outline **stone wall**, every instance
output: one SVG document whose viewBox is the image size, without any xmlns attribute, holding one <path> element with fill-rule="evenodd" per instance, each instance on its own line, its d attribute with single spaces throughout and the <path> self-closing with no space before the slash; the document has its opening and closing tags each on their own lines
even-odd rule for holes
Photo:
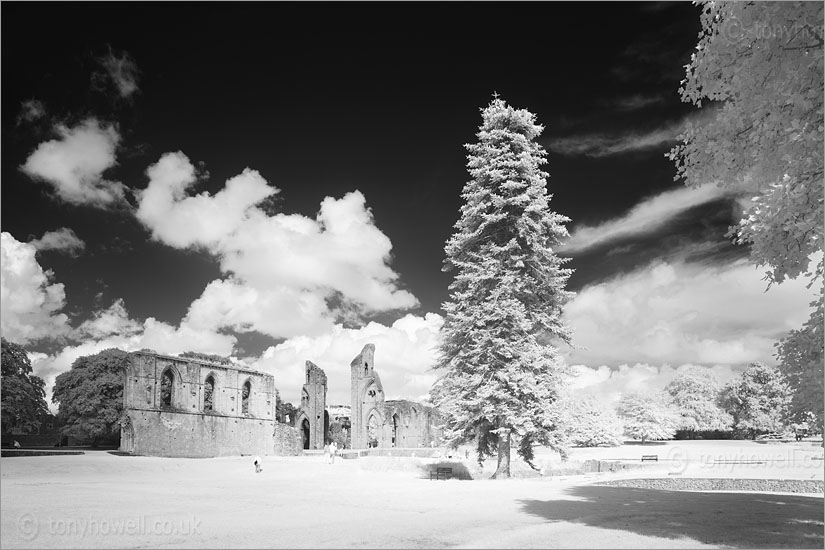
<svg viewBox="0 0 825 550">
<path fill-rule="evenodd" d="M 133 442 L 131 451 L 134 455 L 200 458 L 222 456 L 257 455 L 273 455 L 275 450 L 273 438 L 276 423 L 272 420 L 191 413 L 185 413 L 164 411 L 130 410 L 128 415 L 133 431 Z"/>
<path fill-rule="evenodd" d="M 302 433 L 303 448 L 314 450 L 323 449 L 326 442 L 329 425 L 329 418 L 326 411 L 327 378 L 323 370 L 309 360 L 305 362 L 306 382 L 302 387 L 301 411 L 298 415 L 296 425 Z"/>
<path fill-rule="evenodd" d="M 279 456 L 297 456 L 303 454 L 302 437 L 300 430 L 290 425 L 276 422 L 274 426 L 273 442 L 274 444 L 274 455 Z"/>
<path fill-rule="evenodd" d="M 268 455 L 274 453 L 274 440 L 276 396 L 273 376 L 236 365 L 223 365 L 197 359 L 167 356 L 149 352 L 136 352 L 131 354 L 131 363 L 125 373 L 124 396 L 125 422 L 121 430 L 121 451 L 141 455 L 179 457 L 204 457 L 246 454 Z M 212 388 L 211 401 L 204 390 L 208 385 Z"/>
</svg>

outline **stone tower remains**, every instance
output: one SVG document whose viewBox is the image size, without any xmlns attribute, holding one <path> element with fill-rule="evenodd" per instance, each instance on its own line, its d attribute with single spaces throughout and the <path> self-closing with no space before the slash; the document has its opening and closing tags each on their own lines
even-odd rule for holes
<svg viewBox="0 0 825 550">
<path fill-rule="evenodd" d="M 325 372 L 311 361 L 306 361 L 306 382 L 302 387 L 301 412 L 297 420 L 296 426 L 303 432 L 305 449 L 321 449 L 325 446 L 329 423 L 326 407 L 327 379 Z"/>
<path fill-rule="evenodd" d="M 384 393 L 380 378 L 374 368 L 374 358 L 375 346 L 371 344 L 366 344 L 360 353 L 351 363 L 351 446 L 355 449 L 362 449 L 377 446 L 382 437 L 381 431 L 384 423 Z"/>
</svg>

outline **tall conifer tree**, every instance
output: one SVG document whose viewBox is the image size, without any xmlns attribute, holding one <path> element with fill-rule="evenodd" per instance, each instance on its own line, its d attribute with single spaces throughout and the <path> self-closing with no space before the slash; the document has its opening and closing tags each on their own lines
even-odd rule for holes
<svg viewBox="0 0 825 550">
<path fill-rule="evenodd" d="M 556 403 L 568 372 L 556 346 L 570 342 L 570 332 L 561 319 L 562 307 L 573 295 L 564 289 L 572 270 L 563 267 L 567 260 L 556 256 L 553 251 L 568 234 L 564 225 L 570 219 L 550 210 L 546 182 L 548 174 L 539 168 L 546 163 L 546 151 L 535 141 L 544 129 L 527 110 L 516 110 L 497 97 L 483 110 L 477 143 L 465 145 L 469 153 L 467 165 L 471 178 L 462 191 L 464 202 L 455 232 L 446 245 L 444 270 L 457 273 L 450 287 L 450 300 L 442 304 L 446 315 L 436 368 L 444 371 L 432 390 L 433 401 L 446 416 L 445 437 L 450 445 L 476 440 L 479 461 L 498 452 L 498 467 L 493 477 L 509 477 L 511 438 L 518 447 L 518 454 L 532 466 L 533 444 L 545 444 L 564 452 L 564 436 Z"/>
</svg>

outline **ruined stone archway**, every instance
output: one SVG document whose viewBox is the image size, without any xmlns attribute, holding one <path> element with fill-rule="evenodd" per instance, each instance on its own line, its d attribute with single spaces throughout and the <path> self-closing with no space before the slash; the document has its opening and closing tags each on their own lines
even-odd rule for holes
<svg viewBox="0 0 825 550">
<path fill-rule="evenodd" d="M 377 415 L 374 413 L 369 416 L 367 424 L 367 444 L 368 448 L 373 448 L 378 447 L 380 439 L 380 424 Z"/>
<path fill-rule="evenodd" d="M 303 449 L 307 450 L 310 449 L 310 425 L 309 420 L 304 416 L 300 425 L 303 442 Z"/>
</svg>

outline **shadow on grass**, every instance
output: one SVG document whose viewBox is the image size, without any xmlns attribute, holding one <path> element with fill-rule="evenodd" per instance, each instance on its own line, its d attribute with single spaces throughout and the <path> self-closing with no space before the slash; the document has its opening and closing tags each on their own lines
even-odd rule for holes
<svg viewBox="0 0 825 550">
<path fill-rule="evenodd" d="M 468 469 L 466 465 L 460 462 L 452 461 L 439 461 L 429 464 L 421 464 L 419 467 L 422 473 L 422 479 L 430 479 L 430 472 L 434 471 L 438 468 L 452 468 L 452 472 L 451 479 L 466 480 L 472 480 L 473 478 L 471 473 Z"/>
<path fill-rule="evenodd" d="M 637 446 L 648 447 L 663 446 L 668 444 L 668 441 L 648 441 L 644 442 L 632 440 L 633 441 L 624 441 L 623 445 L 630 446 Z"/>
<path fill-rule="evenodd" d="M 563 521 L 610 529 L 624 530 L 642 535 L 675 539 L 688 538 L 704 544 L 725 545 L 740 548 L 823 548 L 823 498 L 757 493 L 707 493 L 599 486 L 581 486 L 568 489 L 567 494 L 580 500 L 520 500 L 524 512 L 551 521 Z"/>
</svg>

